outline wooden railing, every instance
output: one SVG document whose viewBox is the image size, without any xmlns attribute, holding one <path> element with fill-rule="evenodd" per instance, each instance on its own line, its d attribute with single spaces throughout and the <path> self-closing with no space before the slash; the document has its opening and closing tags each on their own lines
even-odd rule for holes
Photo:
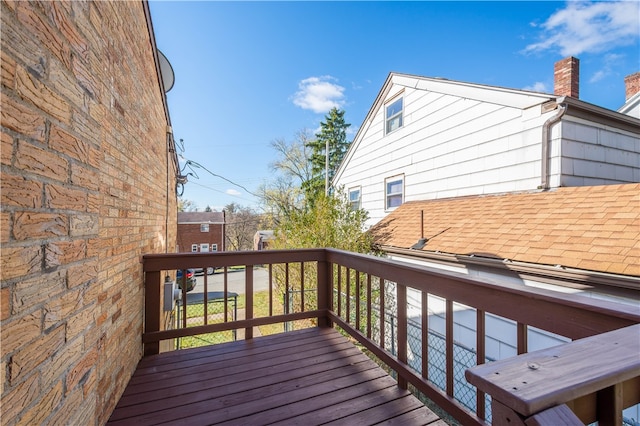
<svg viewBox="0 0 640 426">
<path fill-rule="evenodd" d="M 464 406 L 456 398 L 460 385 L 460 368 L 454 355 L 459 343 L 454 330 L 460 327 L 453 319 L 462 312 L 475 318 L 475 343 L 472 350 L 477 365 L 485 364 L 487 336 L 493 331 L 487 329 L 487 318 L 499 317 L 514 322 L 514 337 L 518 354 L 528 353 L 528 336 L 532 328 L 573 340 L 594 336 L 640 323 L 640 308 L 521 286 L 482 281 L 468 276 L 371 256 L 330 249 L 304 249 L 306 250 L 146 255 L 143 259 L 145 275 L 145 328 L 143 338 L 145 355 L 158 353 L 160 341 L 213 332 L 243 329 L 245 338 L 252 338 L 253 327 L 300 320 L 313 321 L 320 326 L 338 325 L 396 373 L 399 386 L 406 387 L 410 384 L 463 424 L 485 424 L 489 416 L 485 393 L 475 389 L 475 403 Z M 163 330 L 163 322 L 161 287 L 165 273 L 178 269 L 213 266 L 221 269 L 226 287 L 228 267 L 244 265 L 244 284 L 245 304 L 244 319 L 231 321 L 225 313 L 223 322 L 192 327 Z M 444 384 L 436 385 L 436 374 L 427 343 L 432 336 L 432 322 L 436 319 L 429 306 L 435 298 L 442 301 L 445 308 L 439 318 L 445 322 L 440 334 L 444 344 L 444 364 L 436 367 L 444 371 Z M 254 265 L 263 265 L 268 271 L 268 315 L 259 317 L 254 316 Z M 420 301 L 419 316 L 409 311 L 408 293 Z M 418 348 L 410 344 L 409 331 L 419 330 Z M 284 298 L 285 312 L 276 314 L 274 308 Z M 204 281 L 206 294 L 208 279 L 205 274 Z"/>
</svg>

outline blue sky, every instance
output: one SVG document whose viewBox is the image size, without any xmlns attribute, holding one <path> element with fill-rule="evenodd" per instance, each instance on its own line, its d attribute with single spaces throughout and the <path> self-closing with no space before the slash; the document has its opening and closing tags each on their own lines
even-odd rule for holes
<svg viewBox="0 0 640 426">
<path fill-rule="evenodd" d="M 295 134 L 304 128 L 316 132 L 327 111 L 334 105 L 345 110 L 353 138 L 390 71 L 543 92 L 553 93 L 553 62 L 572 55 L 580 59 L 580 100 L 616 110 L 625 102 L 624 76 L 640 71 L 640 6 L 636 1 L 610 2 L 521 2 L 432 2 L 284 2 L 150 1 L 150 7 L 157 45 L 169 60 L 175 73 L 175 85 L 167 95 L 175 140 L 184 139 L 183 158 L 197 162 L 219 177 L 197 168 L 198 178 L 190 177 L 182 195 L 203 210 L 207 205 L 219 211 L 230 202 L 258 208 L 258 200 L 249 193 L 274 175 L 269 166 L 277 156 L 269 144 L 276 139 L 294 140 Z"/>
</svg>

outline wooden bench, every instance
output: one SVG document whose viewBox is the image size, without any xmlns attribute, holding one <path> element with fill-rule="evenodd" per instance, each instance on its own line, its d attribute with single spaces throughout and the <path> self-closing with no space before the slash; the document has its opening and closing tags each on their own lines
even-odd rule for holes
<svg viewBox="0 0 640 426">
<path fill-rule="evenodd" d="M 468 381 L 492 397 L 492 424 L 526 425 L 587 424 L 598 421 L 600 425 L 622 425 L 622 410 L 640 402 L 640 323 L 628 327 L 574 341 L 569 343 L 474 367 L 466 371 L 465 375 Z"/>
</svg>

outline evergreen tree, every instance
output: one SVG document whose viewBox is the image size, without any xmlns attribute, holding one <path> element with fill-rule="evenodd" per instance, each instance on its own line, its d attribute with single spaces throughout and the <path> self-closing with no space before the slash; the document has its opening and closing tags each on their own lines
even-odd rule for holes
<svg viewBox="0 0 640 426">
<path fill-rule="evenodd" d="M 328 170 L 328 181 L 331 181 L 351 142 L 347 141 L 346 132 L 351 124 L 345 122 L 344 115 L 346 111 L 333 107 L 325 117 L 325 121 L 321 122 L 321 127 L 320 132 L 316 134 L 316 139 L 307 142 L 307 146 L 312 150 L 309 160 L 311 167 L 312 177 L 306 182 L 303 185 L 307 199 L 311 204 L 321 194 L 325 193 L 325 182 L 327 170 Z M 328 145 L 329 159 L 328 167 L 326 166 L 327 147 Z"/>
</svg>

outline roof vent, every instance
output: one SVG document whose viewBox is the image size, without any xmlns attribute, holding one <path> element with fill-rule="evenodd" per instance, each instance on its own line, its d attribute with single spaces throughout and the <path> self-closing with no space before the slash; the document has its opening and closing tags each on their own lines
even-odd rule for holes
<svg viewBox="0 0 640 426">
<path fill-rule="evenodd" d="M 420 250 L 423 249 L 426 244 L 427 244 L 428 240 L 427 238 L 420 238 L 417 243 L 410 247 L 410 249 Z"/>
</svg>

